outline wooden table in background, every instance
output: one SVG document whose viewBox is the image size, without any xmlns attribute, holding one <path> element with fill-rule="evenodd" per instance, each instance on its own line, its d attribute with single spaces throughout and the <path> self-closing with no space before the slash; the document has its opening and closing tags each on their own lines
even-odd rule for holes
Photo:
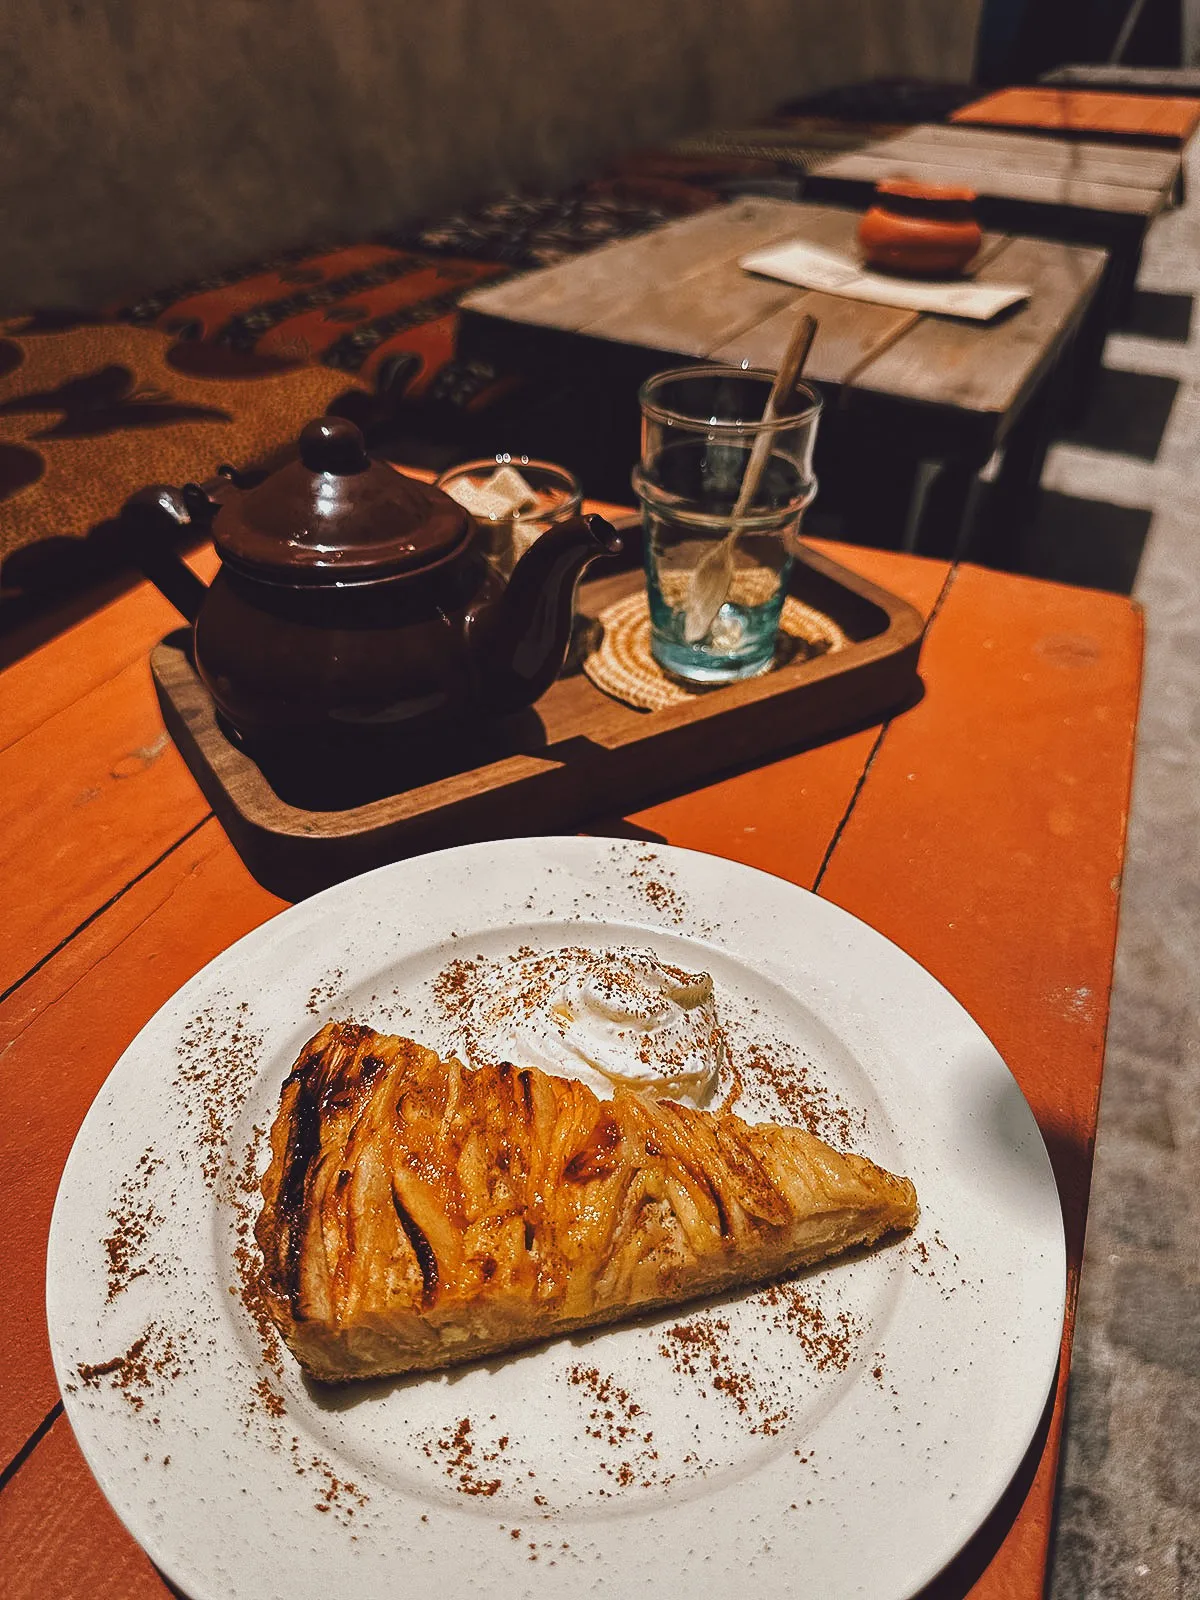
<svg viewBox="0 0 1200 1600">
<path fill-rule="evenodd" d="M 1064 1355 L 1053 1407 L 1014 1484 L 988 1525 L 929 1592 L 940 1599 L 1039 1600 L 1043 1590 L 1108 1007 L 1141 653 L 1140 616 L 1124 599 L 911 556 L 835 547 L 829 553 L 910 600 L 930 619 L 923 654 L 924 699 L 893 720 L 651 804 L 617 828 L 746 862 L 811 888 L 869 922 L 930 968 L 993 1038 L 1025 1091 L 1048 1143 L 1064 1202 L 1070 1277 Z M 6 1236 L 0 1302 L 6 1349 L 0 1386 L 0 1542 L 5 1600 L 164 1600 L 168 1588 L 110 1511 L 80 1456 L 57 1396 L 44 1319 L 45 1244 L 56 1186 L 71 1143 L 92 1098 L 130 1039 L 178 987 L 225 947 L 282 907 L 248 875 L 163 732 L 148 673 L 147 651 L 178 619 L 158 593 L 143 584 L 0 674 L 0 864 L 6 895 L 0 926 L 0 1163 Z M 210 549 L 193 559 L 206 574 L 215 562 Z"/>
<path fill-rule="evenodd" d="M 1147 228 L 1178 193 L 1181 174 L 1180 153 L 974 127 L 922 124 L 852 153 L 836 156 L 814 167 L 805 184 L 805 197 L 866 206 L 879 180 L 902 175 L 932 184 L 966 185 L 978 192 L 978 213 L 985 227 L 1103 247 L 1112 257 L 1108 283 L 1106 326 L 1127 312 Z"/>
<path fill-rule="evenodd" d="M 1182 149 L 1200 127 L 1200 105 L 1192 98 L 1043 86 L 1036 88 L 1005 88 L 964 106 L 950 114 L 950 123 L 1045 133 L 1061 137 L 1107 139 L 1133 146 Z"/>
<path fill-rule="evenodd" d="M 1193 67 L 1152 67 L 1107 63 L 1064 65 L 1043 74 L 1038 81 L 1043 84 L 1082 89 L 1100 89 L 1124 93 L 1179 97 L 1200 97 L 1200 70 Z"/>
<path fill-rule="evenodd" d="M 1055 387 L 1098 290 L 1107 263 L 1103 251 L 999 234 L 985 239 L 976 280 L 1027 284 L 1030 302 L 992 324 L 942 318 L 811 291 L 742 270 L 737 259 L 749 251 L 790 238 L 853 254 L 860 215 L 848 209 L 759 198 L 738 201 L 464 297 L 461 349 L 512 368 L 551 373 L 570 367 L 581 390 L 592 380 L 608 394 L 632 397 L 640 380 L 678 357 L 776 369 L 801 311 L 811 312 L 820 325 L 804 376 L 820 386 L 828 402 L 821 433 L 831 434 L 853 538 L 898 547 L 906 533 L 919 550 L 953 553 L 971 483 L 999 446 L 1009 446 L 992 498 L 995 515 L 1011 525 L 1039 479 L 1059 390 Z M 917 468 L 922 461 L 937 462 L 941 470 L 919 526 L 907 529 Z M 636 454 L 636 411 L 628 398 L 627 445 Z"/>
</svg>

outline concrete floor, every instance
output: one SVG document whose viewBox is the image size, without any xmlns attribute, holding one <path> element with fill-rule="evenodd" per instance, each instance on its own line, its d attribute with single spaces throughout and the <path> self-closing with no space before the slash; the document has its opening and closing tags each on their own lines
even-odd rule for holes
<svg viewBox="0 0 1200 1600">
<path fill-rule="evenodd" d="M 1200 1600 L 1200 986 L 1200 305 L 1200 159 L 1190 160 L 1190 203 L 1154 225 L 1143 261 L 1137 332 L 1111 337 L 1106 353 L 1107 374 L 1080 433 L 1055 447 L 1047 464 L 1045 501 L 1030 566 L 1046 575 L 1128 590 L 1146 607 L 1147 648 L 1136 774 L 1090 1218 L 1074 1361 L 1051 1600 Z"/>
</svg>

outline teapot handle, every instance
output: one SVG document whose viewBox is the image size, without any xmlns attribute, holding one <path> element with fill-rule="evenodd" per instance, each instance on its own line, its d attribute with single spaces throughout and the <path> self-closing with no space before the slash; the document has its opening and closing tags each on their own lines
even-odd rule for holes
<svg viewBox="0 0 1200 1600">
<path fill-rule="evenodd" d="M 194 624 L 208 588 L 185 563 L 176 547 L 181 529 L 205 534 L 219 507 L 198 484 L 187 483 L 180 490 L 167 485 L 155 485 L 137 492 L 123 507 L 119 523 L 132 561 L 187 621 Z"/>
</svg>

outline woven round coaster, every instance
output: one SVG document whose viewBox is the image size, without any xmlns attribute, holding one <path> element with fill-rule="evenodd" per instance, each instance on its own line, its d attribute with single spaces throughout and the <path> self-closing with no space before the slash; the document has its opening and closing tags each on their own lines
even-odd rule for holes
<svg viewBox="0 0 1200 1600">
<path fill-rule="evenodd" d="M 667 675 L 652 657 L 650 646 L 650 618 L 646 593 L 640 590 L 607 607 L 597 619 L 602 631 L 601 643 L 583 659 L 583 671 L 602 692 L 639 709 L 659 710 L 688 701 L 723 684 L 688 686 Z M 762 669 L 764 673 L 799 657 L 805 659 L 844 647 L 849 642 L 841 628 L 827 616 L 790 596 L 785 598 L 775 658 Z"/>
</svg>

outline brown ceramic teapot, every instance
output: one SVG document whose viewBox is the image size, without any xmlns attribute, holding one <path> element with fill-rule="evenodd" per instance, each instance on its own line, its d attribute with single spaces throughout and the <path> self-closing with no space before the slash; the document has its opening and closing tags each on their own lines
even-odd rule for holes
<svg viewBox="0 0 1200 1600">
<path fill-rule="evenodd" d="M 600 516 L 578 516 L 551 529 L 521 558 L 506 585 L 488 563 L 475 521 L 444 493 L 369 459 L 359 428 L 347 420 L 327 416 L 304 427 L 297 458 L 252 487 L 209 493 L 192 483 L 181 491 L 187 521 L 210 523 L 222 567 L 194 608 L 196 666 L 218 709 L 231 726 L 250 743 L 424 730 L 441 723 L 499 715 L 530 705 L 544 692 L 562 667 L 570 642 L 576 581 L 591 559 L 620 551 L 618 533 Z"/>
</svg>

